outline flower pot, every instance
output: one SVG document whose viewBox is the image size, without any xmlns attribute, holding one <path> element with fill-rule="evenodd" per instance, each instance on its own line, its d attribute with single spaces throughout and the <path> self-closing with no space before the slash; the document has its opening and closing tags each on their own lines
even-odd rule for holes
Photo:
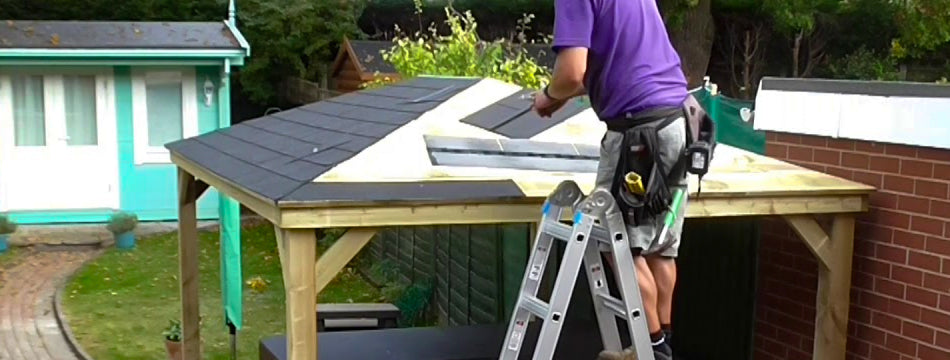
<svg viewBox="0 0 950 360">
<path fill-rule="evenodd" d="M 115 235 L 116 240 L 115 244 L 117 248 L 122 249 L 131 249 L 135 247 L 135 239 L 134 232 L 129 231 L 124 233 L 118 234 Z"/>
<path fill-rule="evenodd" d="M 9 234 L 0 234 L 0 253 L 5 253 L 8 249 L 8 244 Z"/>
<path fill-rule="evenodd" d="M 165 345 L 169 360 L 182 360 L 182 343 L 177 341 L 172 341 L 165 338 Z"/>
</svg>

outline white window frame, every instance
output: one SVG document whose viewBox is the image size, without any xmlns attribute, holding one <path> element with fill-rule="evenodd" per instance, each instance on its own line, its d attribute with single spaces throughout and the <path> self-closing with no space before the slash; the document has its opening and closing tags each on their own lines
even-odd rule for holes
<svg viewBox="0 0 950 360">
<path fill-rule="evenodd" d="M 150 81 L 175 80 L 180 80 L 182 84 L 182 116 L 183 122 L 182 126 L 183 138 L 198 136 L 198 104 L 196 82 L 194 69 L 148 69 L 148 70 L 135 70 L 132 77 L 133 115 L 133 135 L 134 161 L 135 165 L 152 164 L 167 164 L 171 163 L 169 152 L 164 146 L 150 146 L 148 142 L 148 120 L 146 83 Z"/>
</svg>

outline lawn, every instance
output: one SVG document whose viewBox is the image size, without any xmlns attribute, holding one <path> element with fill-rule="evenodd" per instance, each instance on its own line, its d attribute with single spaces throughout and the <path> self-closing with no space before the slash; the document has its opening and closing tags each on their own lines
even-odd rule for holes
<svg viewBox="0 0 950 360">
<path fill-rule="evenodd" d="M 10 266 L 14 265 L 19 258 L 18 254 L 24 251 L 15 247 L 8 247 L 7 251 L 3 253 L 0 253 L 0 270 L 6 266 Z"/>
<path fill-rule="evenodd" d="M 180 317 L 177 233 L 139 240 L 135 250 L 128 252 L 111 250 L 79 271 L 67 286 L 63 301 L 69 324 L 83 349 L 95 359 L 166 359 L 162 331 L 169 321 Z M 284 300 L 279 259 L 272 226 L 260 225 L 245 228 L 242 232 L 243 272 L 245 281 L 260 276 L 268 285 L 260 291 L 244 286 L 244 327 L 238 334 L 238 353 L 240 359 L 258 359 L 258 342 L 261 338 L 284 332 Z M 200 282 L 203 352 L 205 359 L 229 359 L 229 336 L 224 322 L 219 279 L 218 232 L 201 232 L 200 237 Z M 319 302 L 360 302 L 380 300 L 380 291 L 365 281 L 355 272 L 345 271 L 320 294 Z M 321 242 L 321 248 L 325 248 L 330 239 Z"/>
</svg>

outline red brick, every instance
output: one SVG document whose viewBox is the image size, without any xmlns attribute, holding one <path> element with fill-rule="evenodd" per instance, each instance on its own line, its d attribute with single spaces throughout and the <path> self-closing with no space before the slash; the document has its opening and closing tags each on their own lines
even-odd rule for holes
<svg viewBox="0 0 950 360">
<path fill-rule="evenodd" d="M 936 254 L 947 256 L 950 256 L 950 240 L 933 237 L 927 237 L 926 242 L 926 251 Z"/>
<path fill-rule="evenodd" d="M 943 312 L 936 311 L 926 308 L 922 308 L 922 322 L 928 325 L 933 326 L 939 329 L 943 329 L 946 331 L 950 331 L 950 314 Z"/>
<path fill-rule="evenodd" d="M 898 298 L 904 298 L 904 285 L 886 279 L 880 278 L 875 278 L 875 286 L 874 290 L 879 293 L 880 293 Z"/>
<path fill-rule="evenodd" d="M 901 168 L 900 173 L 904 175 L 912 176 L 925 177 L 930 178 L 933 174 L 933 164 L 929 162 L 920 161 L 916 160 L 904 159 L 901 162 Z"/>
<path fill-rule="evenodd" d="M 849 338 L 847 344 L 847 351 L 850 353 L 848 358 L 849 360 L 862 359 L 870 354 L 870 344 L 855 338 Z"/>
<path fill-rule="evenodd" d="M 900 355 L 898 353 L 880 346 L 881 345 L 874 345 L 871 350 L 871 354 L 870 358 L 876 360 L 901 360 Z M 891 345 L 886 345 L 889 347 Z"/>
<path fill-rule="evenodd" d="M 918 352 L 917 357 L 921 360 L 946 360 L 950 359 L 950 357 L 946 348 L 942 349 L 938 349 L 922 344 L 918 345 Z"/>
<path fill-rule="evenodd" d="M 940 295 L 940 298 L 939 309 L 949 312 L 950 312 L 950 295 Z"/>
<path fill-rule="evenodd" d="M 861 270 L 867 273 L 878 276 L 885 277 L 890 277 L 891 273 L 891 268 L 892 266 L 888 263 L 880 260 L 874 259 L 869 259 L 861 263 L 860 264 Z"/>
<path fill-rule="evenodd" d="M 887 245 L 883 244 L 877 244 L 876 250 L 877 258 L 899 264 L 907 264 L 907 250 L 902 248 Z"/>
<path fill-rule="evenodd" d="M 869 194 L 869 202 L 870 206 L 877 207 L 889 208 L 893 209 L 898 207 L 898 197 L 896 194 L 879 191 L 876 191 Z"/>
<path fill-rule="evenodd" d="M 766 140 L 769 141 L 773 141 L 777 139 L 776 133 L 769 131 L 767 131 L 766 134 Z"/>
<path fill-rule="evenodd" d="M 950 293 L 950 277 L 947 276 L 930 274 L 924 274 L 924 287 L 938 292 L 939 293 Z"/>
<path fill-rule="evenodd" d="M 871 324 L 875 327 L 892 331 L 899 332 L 901 324 L 901 320 L 891 315 L 880 312 L 873 312 Z"/>
<path fill-rule="evenodd" d="M 889 175 L 884 175 L 884 181 L 883 188 L 889 190 L 905 193 L 913 193 L 915 184 L 913 179 L 908 178 L 899 176 Z"/>
<path fill-rule="evenodd" d="M 786 143 L 799 144 L 801 141 L 801 136 L 797 134 L 783 133 L 776 133 L 776 140 L 780 142 Z"/>
<path fill-rule="evenodd" d="M 929 215 L 945 218 L 950 218 L 950 202 L 937 200 L 931 200 Z"/>
<path fill-rule="evenodd" d="M 811 148 L 799 146 L 790 145 L 788 148 L 788 159 L 798 161 L 807 161 L 809 162 L 813 160 L 813 151 Z"/>
<path fill-rule="evenodd" d="M 918 268 L 935 272 L 940 272 L 941 266 L 941 260 L 939 257 L 929 254 L 912 250 L 909 252 L 908 261 L 908 265 Z"/>
<path fill-rule="evenodd" d="M 927 233 L 932 235 L 941 236 L 943 235 L 943 230 L 944 225 L 943 221 L 936 219 L 928 217 L 918 216 L 913 216 L 911 220 L 911 230 L 921 232 Z"/>
<path fill-rule="evenodd" d="M 858 169 L 869 169 L 869 156 L 865 154 L 855 153 L 849 153 L 845 152 L 847 153 L 842 153 L 841 160 L 841 164 L 846 167 Z"/>
<path fill-rule="evenodd" d="M 921 307 L 918 305 L 905 302 L 904 301 L 891 299 L 889 302 L 889 306 L 888 311 L 895 316 L 913 320 L 918 321 L 920 320 L 921 312 Z M 898 332 L 898 329 L 889 329 L 897 332 Z"/>
<path fill-rule="evenodd" d="M 852 180 L 878 188 L 882 186 L 883 179 L 883 175 L 879 174 L 870 173 L 861 171 L 854 171 Z"/>
<path fill-rule="evenodd" d="M 913 212 L 921 214 L 928 214 L 930 207 L 930 200 L 926 198 L 923 198 L 911 196 L 900 195 L 898 201 L 898 209 L 906 211 Z"/>
<path fill-rule="evenodd" d="M 814 149 L 814 162 L 830 165 L 841 165 L 841 153 L 836 150 L 818 149 Z"/>
<path fill-rule="evenodd" d="M 872 290 L 874 282 L 875 277 L 871 276 L 871 275 L 861 271 L 853 271 L 852 276 L 852 286 L 857 288 L 862 289 Z M 852 304 L 858 304 L 855 300 Z"/>
<path fill-rule="evenodd" d="M 851 179 L 853 176 L 853 171 L 846 169 L 830 166 L 826 167 L 826 172 L 831 175 L 846 179 Z"/>
<path fill-rule="evenodd" d="M 824 173 L 826 171 L 826 167 L 824 165 L 813 163 L 803 163 L 799 165 L 813 171 L 820 172 Z"/>
<path fill-rule="evenodd" d="M 918 179 L 915 182 L 916 191 L 914 192 L 918 195 L 931 197 L 939 199 L 946 199 L 948 195 L 948 184 L 944 183 Z"/>
<path fill-rule="evenodd" d="M 934 174 L 934 178 L 940 180 L 950 181 L 950 165 L 939 164 L 935 164 Z"/>
<path fill-rule="evenodd" d="M 854 150 L 855 146 L 855 142 L 851 140 L 846 139 L 834 138 L 828 138 L 828 147 L 836 149 L 845 150 Z"/>
<path fill-rule="evenodd" d="M 950 359 L 950 351 L 947 350 L 950 349 L 950 334 L 943 332 L 937 332 L 936 334 L 935 345 L 944 348 L 944 356 L 946 356 L 943 360 Z M 945 332 L 949 329 L 945 327 L 941 327 Z"/>
<path fill-rule="evenodd" d="M 894 144 L 886 144 L 885 147 L 885 153 L 889 155 L 903 156 L 907 157 L 916 158 L 917 156 L 917 148 L 904 145 Z"/>
<path fill-rule="evenodd" d="M 922 159 L 932 160 L 946 162 L 950 162 L 950 150 L 933 148 L 925 147 L 919 147 L 917 156 Z"/>
<path fill-rule="evenodd" d="M 903 266 L 895 265 L 892 268 L 892 274 L 891 278 L 897 281 L 902 282 L 908 284 L 920 286 L 923 284 L 923 272 Z"/>
<path fill-rule="evenodd" d="M 780 144 L 770 143 L 766 143 L 766 155 L 773 158 L 784 159 L 788 157 L 788 146 Z"/>
<path fill-rule="evenodd" d="M 942 269 L 942 273 L 950 275 L 950 259 L 943 259 Z"/>
<path fill-rule="evenodd" d="M 856 230 L 856 237 L 879 243 L 892 243 L 893 229 L 872 223 L 866 223 L 862 222 L 860 226 Z"/>
<path fill-rule="evenodd" d="M 895 244 L 915 249 L 923 249 L 925 246 L 925 242 L 926 236 L 902 230 L 894 230 L 893 241 Z"/>
<path fill-rule="evenodd" d="M 883 144 L 873 142 L 863 141 L 856 141 L 855 144 L 855 150 L 864 152 L 873 153 L 883 153 L 885 148 Z"/>
<path fill-rule="evenodd" d="M 938 294 L 929 290 L 916 287 L 912 286 L 906 286 L 906 295 L 904 298 L 908 301 L 918 304 L 927 306 L 935 308 L 937 307 L 939 298 Z"/>
<path fill-rule="evenodd" d="M 822 148 L 827 146 L 827 138 L 818 136 L 806 135 L 801 135 L 801 144 L 806 145 L 813 147 L 822 147 Z"/>
<path fill-rule="evenodd" d="M 878 224 L 892 227 L 900 229 L 908 229 L 910 224 L 910 216 L 906 214 L 883 209 L 871 209 L 870 213 Z"/>
<path fill-rule="evenodd" d="M 919 325 L 915 323 L 907 321 L 903 322 L 902 335 L 920 341 L 927 343 L 933 343 L 935 335 L 935 333 L 933 329 Z"/>
<path fill-rule="evenodd" d="M 874 171 L 878 171 L 888 173 L 898 173 L 900 169 L 900 160 L 895 158 L 888 157 L 882 156 L 871 156 L 870 159 L 869 165 L 870 170 Z"/>
</svg>

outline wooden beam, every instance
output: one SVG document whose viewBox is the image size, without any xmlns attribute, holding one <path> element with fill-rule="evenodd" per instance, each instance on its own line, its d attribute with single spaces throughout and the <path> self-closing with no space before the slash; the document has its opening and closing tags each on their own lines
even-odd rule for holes
<svg viewBox="0 0 950 360">
<path fill-rule="evenodd" d="M 194 177 L 182 169 L 178 167 L 179 219 L 179 228 L 180 294 L 182 310 L 182 326 L 183 360 L 196 360 L 201 358 L 200 349 L 200 318 L 199 295 L 199 258 L 196 205 L 198 194 L 198 187 Z"/>
<path fill-rule="evenodd" d="M 196 180 L 196 197 L 199 198 L 204 194 L 209 187 L 209 185 L 205 182 L 201 180 Z"/>
<path fill-rule="evenodd" d="M 280 224 L 279 214 L 280 215 L 275 203 L 237 185 L 212 173 L 206 169 L 184 158 L 172 153 L 171 156 L 172 161 L 178 166 L 219 191 L 231 197 L 273 223 Z"/>
<path fill-rule="evenodd" d="M 312 207 L 281 208 L 281 227 L 288 228 L 372 227 L 407 225 L 469 224 L 537 222 L 540 218 L 543 198 L 533 202 L 492 203 L 476 204 L 403 204 L 387 206 Z M 857 212 L 867 210 L 867 198 L 863 195 L 830 195 L 818 196 L 727 198 L 710 198 L 689 199 L 686 218 L 700 218 L 746 216 Z M 570 213 L 566 212 L 564 220 L 570 219 Z"/>
<path fill-rule="evenodd" d="M 794 230 L 820 262 L 822 266 L 827 267 L 830 265 L 831 255 L 829 252 L 829 246 L 830 238 L 813 217 L 809 215 L 785 215 L 784 218 Z"/>
<path fill-rule="evenodd" d="M 278 229 L 277 238 L 282 259 L 282 269 L 284 276 L 286 311 L 287 360 L 317 360 L 317 322 L 315 306 L 316 302 L 315 278 L 316 248 L 316 238 L 313 229 Z"/>
<path fill-rule="evenodd" d="M 352 228 L 342 235 L 318 260 L 315 267 L 316 291 L 319 294 L 339 273 L 370 241 L 374 237 L 378 230 L 374 228 Z"/>
<path fill-rule="evenodd" d="M 830 243 L 827 245 L 829 257 L 828 266 L 819 266 L 819 275 L 816 308 L 816 323 L 813 354 L 815 359 L 830 360 L 844 360 L 846 355 L 846 344 L 848 333 L 854 233 L 854 214 L 839 214 L 834 217 L 832 226 Z"/>
</svg>

